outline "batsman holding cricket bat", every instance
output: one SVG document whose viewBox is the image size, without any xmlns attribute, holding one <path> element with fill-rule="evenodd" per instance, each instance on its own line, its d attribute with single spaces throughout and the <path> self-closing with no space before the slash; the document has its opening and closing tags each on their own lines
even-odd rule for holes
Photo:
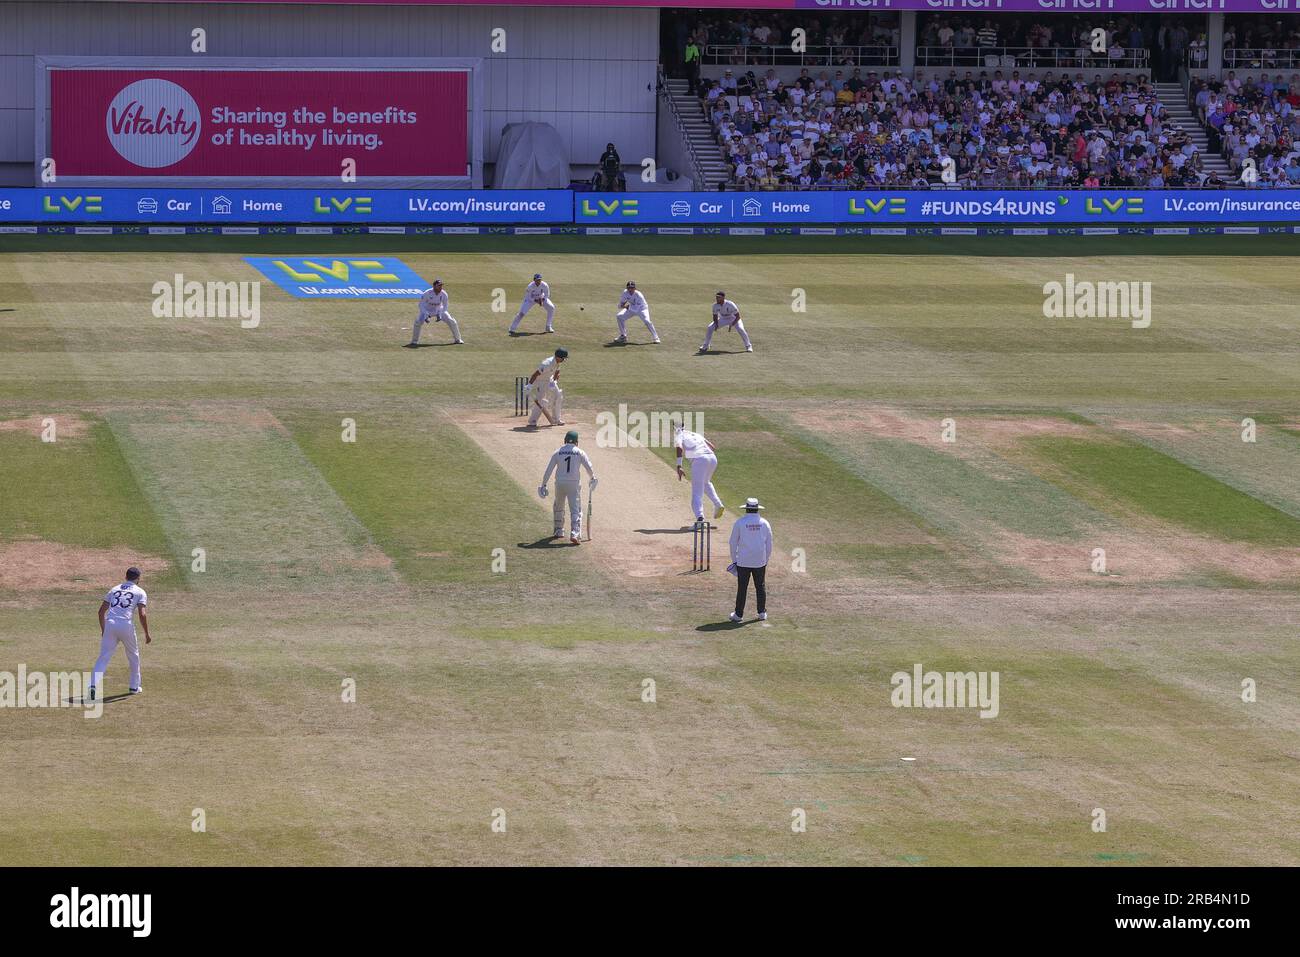
<svg viewBox="0 0 1300 957">
<path fill-rule="evenodd" d="M 558 347 L 553 354 L 542 361 L 529 379 L 526 388 L 526 394 L 530 411 L 527 427 L 531 429 L 536 428 L 539 416 L 544 414 L 551 425 L 565 425 L 562 414 L 563 394 L 558 382 L 560 374 L 560 365 L 568 358 L 568 350 Z"/>
<path fill-rule="evenodd" d="M 579 434 L 572 429 L 565 435 L 565 442 L 551 457 L 538 491 L 541 498 L 545 498 L 549 495 L 548 483 L 555 472 L 555 495 L 553 508 L 554 528 L 553 538 L 564 537 L 564 508 L 567 500 L 570 516 L 570 542 L 576 546 L 582 541 L 582 509 L 580 479 L 583 467 L 589 476 L 589 497 L 597 482 L 590 459 L 578 446 Z"/>
</svg>

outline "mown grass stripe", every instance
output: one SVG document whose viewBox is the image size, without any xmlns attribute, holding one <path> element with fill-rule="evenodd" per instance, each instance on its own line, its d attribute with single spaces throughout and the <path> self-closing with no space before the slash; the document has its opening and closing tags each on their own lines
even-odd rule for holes
<svg viewBox="0 0 1300 957">
<path fill-rule="evenodd" d="M 1090 496 L 1101 509 L 1114 512 L 1118 505 L 1179 526 L 1226 541 L 1282 546 L 1300 546 L 1300 520 L 1163 453 L 1130 441 L 1101 441 L 1062 437 L 1039 437 L 1026 440 L 1026 445 L 1038 456 L 1063 470 L 1068 477 L 1090 491 Z"/>
<path fill-rule="evenodd" d="M 154 580 L 170 584 L 184 579 L 175 550 L 124 451 L 108 423 L 100 419 L 84 419 L 85 434 L 70 436 L 68 426 L 54 443 L 46 443 L 26 431 L 0 431 L 0 488 L 7 492 L 0 496 L 0 541 L 29 537 L 66 545 L 94 548 L 126 547 L 143 555 L 165 558 L 172 562 L 174 568 Z"/>
<path fill-rule="evenodd" d="M 554 562 L 544 551 L 520 550 L 519 541 L 536 539 L 546 527 L 527 495 L 450 421 L 431 418 L 427 413 L 369 418 L 359 423 L 357 445 L 341 443 L 337 417 L 301 410 L 281 413 L 281 418 L 307 459 L 391 559 L 402 577 L 412 583 L 484 582 L 540 585 L 545 581 L 561 583 L 573 580 L 579 571 L 572 563 Z M 492 572 L 492 550 L 506 548 L 507 575 Z"/>
</svg>

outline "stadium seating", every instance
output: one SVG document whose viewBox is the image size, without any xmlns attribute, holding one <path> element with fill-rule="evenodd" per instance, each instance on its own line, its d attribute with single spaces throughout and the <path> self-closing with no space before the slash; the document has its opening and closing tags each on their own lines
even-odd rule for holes
<svg viewBox="0 0 1300 957">
<path fill-rule="evenodd" d="M 772 74 L 712 81 L 703 91 L 706 108 L 733 171 L 729 187 L 741 189 L 808 187 L 1040 187 L 1098 186 L 1132 188 L 1218 186 L 1202 168 L 1201 157 L 1187 132 L 1171 122 L 1147 76 L 1139 74 L 1028 73 L 1016 69 L 921 71 L 909 79 L 900 72 L 856 69 L 805 71 L 789 86 Z"/>
<path fill-rule="evenodd" d="M 1224 79 L 1211 78 L 1193 81 L 1192 90 L 1194 108 L 1210 135 L 1211 146 L 1221 151 L 1240 181 L 1244 172 L 1247 185 L 1253 179 L 1260 185 L 1273 187 L 1300 186 L 1300 151 L 1296 144 L 1300 126 L 1300 74 L 1240 78 L 1230 70 Z"/>
</svg>

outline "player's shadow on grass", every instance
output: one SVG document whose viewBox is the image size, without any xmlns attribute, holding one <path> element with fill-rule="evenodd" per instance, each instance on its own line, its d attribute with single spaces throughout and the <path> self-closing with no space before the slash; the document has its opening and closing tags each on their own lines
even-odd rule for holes
<svg viewBox="0 0 1300 957">
<path fill-rule="evenodd" d="M 649 342 L 639 342 L 625 341 L 621 342 L 615 341 L 611 341 L 603 344 L 604 348 L 642 347 L 655 345 L 655 343 Z"/>
<path fill-rule="evenodd" d="M 531 543 L 518 543 L 517 547 L 525 549 L 554 548 L 570 548 L 577 547 L 570 542 L 567 536 L 556 537 L 554 538 L 548 536 Z"/>
<path fill-rule="evenodd" d="M 544 335 L 545 333 L 532 332 L 526 331 L 517 331 L 507 334 L 512 338 L 517 338 L 530 337 L 540 335 Z"/>
<path fill-rule="evenodd" d="M 684 534 L 693 532 L 693 526 L 688 525 L 677 528 L 666 528 L 650 529 L 646 528 L 633 530 L 637 533 L 649 535 L 656 534 Z"/>
<path fill-rule="evenodd" d="M 412 348 L 416 349 L 453 346 L 457 344 L 453 342 L 422 342 L 413 345 L 409 344 L 404 345 L 403 348 Z"/>
<path fill-rule="evenodd" d="M 705 352 L 695 352 L 694 357 L 700 357 L 730 355 L 744 354 L 744 350 L 736 350 L 714 349 L 712 348 Z"/>
<path fill-rule="evenodd" d="M 542 429 L 557 428 L 558 426 L 548 423 L 538 423 L 538 425 L 530 427 L 526 425 L 522 426 L 515 426 L 510 429 L 514 432 L 531 433 L 542 431 Z"/>
<path fill-rule="evenodd" d="M 96 700 L 101 704 L 108 704 L 123 700 L 134 696 L 126 692 L 108 696 Z M 73 697 L 65 700 L 68 705 L 89 705 L 95 703 L 83 698 L 79 698 Z"/>
<path fill-rule="evenodd" d="M 739 629 L 757 621 L 757 619 L 749 619 L 738 623 L 728 620 L 720 622 L 707 623 L 696 627 L 698 632 L 710 632 L 727 631 Z"/>
</svg>

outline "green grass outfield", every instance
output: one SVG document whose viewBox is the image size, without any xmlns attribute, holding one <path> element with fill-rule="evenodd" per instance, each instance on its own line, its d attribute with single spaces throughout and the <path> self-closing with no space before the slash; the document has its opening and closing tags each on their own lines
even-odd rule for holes
<svg viewBox="0 0 1300 957">
<path fill-rule="evenodd" d="M 1294 237 L 847 238 L 799 237 L 24 237 L 0 236 L 0 672 L 88 670 L 96 656 L 95 607 L 127 561 L 145 566 L 155 643 L 145 651 L 145 695 L 109 703 L 96 721 L 72 709 L 0 709 L 0 862 L 32 864 L 458 863 L 1235 865 L 1300 863 L 1300 651 L 1300 278 Z M 595 541 L 578 549 L 535 547 L 550 527 L 533 490 L 558 435 L 545 432 L 519 457 L 480 441 L 511 427 L 512 381 L 560 344 L 572 351 L 562 377 L 571 421 L 618 409 L 697 412 L 721 452 L 717 488 L 731 509 L 715 536 L 713 572 L 689 575 L 688 537 L 643 527 L 642 508 L 688 509 L 666 450 L 613 453 L 586 443 L 600 473 Z M 154 319 L 154 282 L 259 280 L 243 255 L 397 256 L 428 280 L 442 276 L 468 345 L 452 350 L 442 325 L 424 330 L 434 347 L 405 351 L 415 303 L 293 299 L 264 282 L 258 329 L 227 319 Z M 725 626 L 733 586 L 720 555 L 738 501 L 759 494 L 776 531 L 769 623 Z M 926 670 L 999 672 L 999 713 L 892 707 L 890 676 L 920 663 Z M 1153 321 L 1043 318 L 1043 285 L 1070 273 L 1078 280 L 1151 282 Z M 614 302 L 628 278 L 645 291 L 664 344 L 612 347 Z M 526 281 L 544 272 L 558 307 L 556 336 L 504 335 Z M 694 356 L 717 288 L 740 303 L 756 353 L 719 332 L 713 355 Z M 636 461 L 643 484 L 622 488 L 619 462 Z M 121 655 L 106 680 L 109 695 L 126 688 Z M 793 809 L 807 811 L 807 833 L 790 830 Z M 39 440 L 44 419 L 58 423 L 57 442 Z"/>
</svg>

